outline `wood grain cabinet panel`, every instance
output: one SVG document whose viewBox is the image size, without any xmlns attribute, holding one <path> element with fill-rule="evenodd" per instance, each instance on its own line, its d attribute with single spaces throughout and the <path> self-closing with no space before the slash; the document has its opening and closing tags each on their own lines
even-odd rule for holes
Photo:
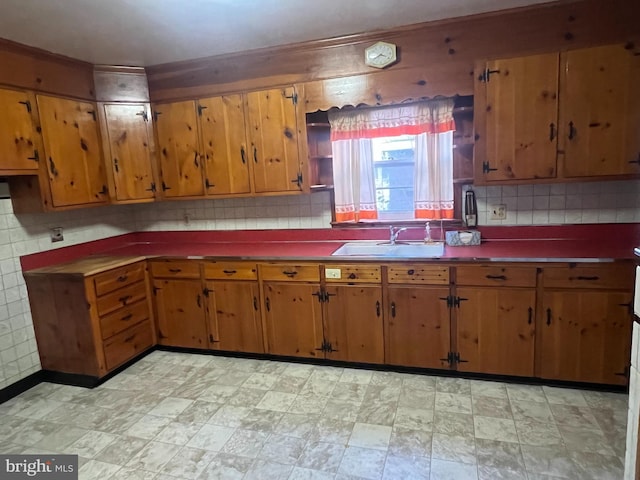
<svg viewBox="0 0 640 480">
<path fill-rule="evenodd" d="M 156 130 L 159 162 L 161 171 L 162 181 L 161 185 L 162 195 L 167 198 L 197 196 L 204 196 L 204 190 L 203 171 L 199 146 L 198 120 L 194 100 L 157 105 L 153 108 Z"/>
<path fill-rule="evenodd" d="M 304 179 L 300 177 L 301 173 L 299 143 L 306 140 L 301 137 L 298 130 L 298 123 L 296 107 L 296 93 L 293 87 L 252 92 L 246 94 L 247 102 L 247 126 L 250 145 L 250 160 L 252 167 L 255 192 L 260 193 L 302 191 Z"/>
<path fill-rule="evenodd" d="M 534 372 L 535 314 L 536 298 L 535 289 L 457 287 L 457 296 L 460 305 L 456 312 L 457 324 L 457 349 L 460 355 L 459 371 L 532 377 Z"/>
<path fill-rule="evenodd" d="M 152 147 L 151 112 L 148 104 L 103 104 L 103 111 L 104 118 L 103 125 L 108 167 L 107 172 L 111 181 L 113 201 L 127 203 L 150 201 L 155 198 L 157 188 L 154 170 L 154 159 Z"/>
<path fill-rule="evenodd" d="M 38 174 L 40 153 L 35 142 L 36 133 L 32 119 L 32 110 L 36 108 L 35 103 L 29 94 L 23 91 L 0 89 L 0 173 L 9 174 L 13 171 L 17 173 L 29 173 Z"/>
<path fill-rule="evenodd" d="M 584 382 L 626 385 L 630 356 L 632 317 L 630 309 L 632 294 L 628 292 L 585 290 L 548 290 L 544 292 L 541 333 L 539 332 L 541 354 L 538 374 L 541 378 Z"/>
<path fill-rule="evenodd" d="M 249 156 L 247 145 L 245 127 L 244 102 L 242 94 L 237 94 L 197 100 L 197 107 L 199 114 L 202 150 L 204 157 L 206 195 L 222 195 L 247 193 L 251 192 Z"/>
<path fill-rule="evenodd" d="M 154 343 L 151 326 L 148 321 L 122 332 L 106 341 L 104 345 L 106 366 L 109 370 L 113 369 L 151 347 Z"/>
<path fill-rule="evenodd" d="M 462 266 L 456 267 L 456 283 L 460 285 L 487 286 L 528 287 L 535 287 L 537 273 L 535 267 L 522 267 L 510 265 L 474 265 L 470 266 Z"/>
<path fill-rule="evenodd" d="M 622 45 L 615 45 L 562 52 L 562 63 L 560 117 L 560 150 L 564 152 L 563 173 L 564 177 L 590 177 L 594 176 L 636 174 L 640 173 L 640 94 L 638 87 L 640 80 L 640 57 Z"/>
<path fill-rule="evenodd" d="M 402 285 L 388 286 L 388 306 L 386 310 L 386 363 L 393 365 L 409 366 L 439 369 L 448 369 L 447 357 L 450 351 L 450 309 L 447 303 L 449 295 L 449 287 Z"/>
<path fill-rule="evenodd" d="M 326 295 L 326 309 L 324 313 L 324 338 L 331 345 L 326 354 L 326 359 L 379 364 L 384 363 L 384 354 L 382 290 L 380 286 L 370 285 L 332 285 L 325 287 Z"/>
<path fill-rule="evenodd" d="M 95 104 L 67 99 L 38 95 L 37 99 L 45 151 L 45 157 L 41 161 L 46 162 L 53 207 L 64 207 L 93 204 L 103 204 L 109 201 L 108 191 L 97 119 L 97 108 Z"/>
</svg>

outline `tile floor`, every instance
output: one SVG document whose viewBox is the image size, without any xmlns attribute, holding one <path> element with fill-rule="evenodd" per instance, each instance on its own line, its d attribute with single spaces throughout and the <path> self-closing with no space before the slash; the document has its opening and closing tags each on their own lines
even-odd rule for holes
<svg viewBox="0 0 640 480">
<path fill-rule="evenodd" d="M 359 479 L 491 479 L 622 479 L 623 468 L 627 395 L 616 394 L 278 362 L 162 352 L 156 351 L 94 390 L 44 383 L 0 406 L 0 453 L 72 453 L 80 455 L 80 479 L 156 479 L 290 480 Z"/>
</svg>

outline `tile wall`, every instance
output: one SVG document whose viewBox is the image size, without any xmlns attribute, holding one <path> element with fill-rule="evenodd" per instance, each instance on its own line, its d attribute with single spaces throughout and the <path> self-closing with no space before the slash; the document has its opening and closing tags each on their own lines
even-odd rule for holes
<svg viewBox="0 0 640 480">
<path fill-rule="evenodd" d="M 13 214 L 10 200 L 0 200 L 0 389 L 40 369 L 24 281 L 20 271 L 19 256 L 27 254 L 103 238 L 133 231 L 184 230 L 206 230 L 300 228 L 329 228 L 331 219 L 330 201 L 328 192 L 319 192 L 308 196 L 290 196 L 193 201 L 178 201 L 139 205 L 102 207 L 58 213 L 19 215 Z M 573 184 L 509 186 L 501 187 L 476 187 L 480 225 L 508 225 L 600 223 L 607 222 L 640 222 L 640 181 L 622 181 Z M 489 206 L 496 203 L 507 204 L 507 220 L 493 221 L 488 218 Z M 54 244 L 49 241 L 49 228 L 63 226 L 65 241 Z"/>
</svg>

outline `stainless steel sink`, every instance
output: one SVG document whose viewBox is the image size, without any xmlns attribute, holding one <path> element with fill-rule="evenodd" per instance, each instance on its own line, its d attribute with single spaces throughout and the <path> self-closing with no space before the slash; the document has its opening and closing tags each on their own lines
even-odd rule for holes
<svg viewBox="0 0 640 480">
<path fill-rule="evenodd" d="M 361 241 L 359 242 L 350 242 L 345 244 L 332 253 L 332 256 L 357 256 L 380 257 L 413 258 L 435 258 L 442 257 L 444 253 L 444 242 L 427 243 L 421 242 L 405 242 L 393 244 L 373 241 Z"/>
</svg>

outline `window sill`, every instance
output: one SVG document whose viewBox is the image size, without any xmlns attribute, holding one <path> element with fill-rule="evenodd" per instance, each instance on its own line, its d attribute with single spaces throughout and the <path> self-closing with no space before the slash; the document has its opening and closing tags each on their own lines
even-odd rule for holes
<svg viewBox="0 0 640 480">
<path fill-rule="evenodd" d="M 466 226 L 462 220 L 458 219 L 431 220 L 421 219 L 407 219 L 405 220 L 379 220 L 371 221 L 349 222 L 331 222 L 332 228 L 369 228 L 394 226 L 399 227 L 405 226 L 410 227 L 417 227 L 424 226 L 427 222 L 431 222 L 432 226 L 439 226 L 441 220 L 444 228 L 466 228 Z"/>
</svg>

